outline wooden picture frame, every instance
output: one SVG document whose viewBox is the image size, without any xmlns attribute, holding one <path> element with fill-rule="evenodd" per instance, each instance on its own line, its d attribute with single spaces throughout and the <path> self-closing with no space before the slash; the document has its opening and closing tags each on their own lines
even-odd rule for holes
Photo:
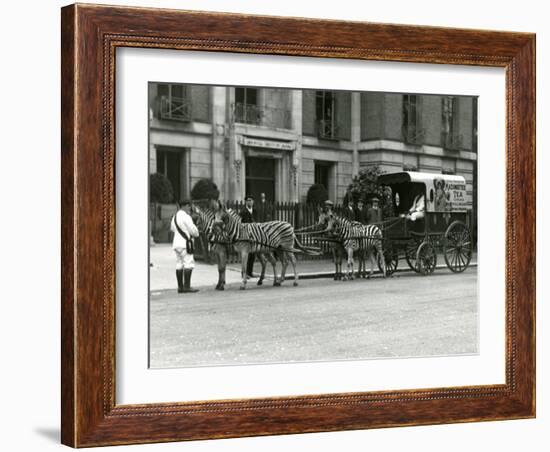
<svg viewBox="0 0 550 452">
<path fill-rule="evenodd" d="M 62 13 L 62 443 L 75 447 L 188 440 L 492 420 L 530 418 L 535 416 L 535 38 L 533 34 L 228 14 L 152 9 L 82 5 L 64 6 Z M 115 50 L 120 47 L 134 47 L 337 58 L 502 67 L 506 72 L 506 384 L 499 385 L 249 399 L 120 406 L 115 404 L 115 133 Z"/>
</svg>

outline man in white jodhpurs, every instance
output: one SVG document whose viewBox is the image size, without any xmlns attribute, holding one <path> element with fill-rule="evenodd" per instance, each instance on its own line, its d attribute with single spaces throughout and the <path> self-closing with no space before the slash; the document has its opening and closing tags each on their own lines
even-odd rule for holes
<svg viewBox="0 0 550 452">
<path fill-rule="evenodd" d="M 196 292 L 199 290 L 191 288 L 191 277 L 194 266 L 194 259 L 193 238 L 199 237 L 199 232 L 190 215 L 191 203 L 186 200 L 178 203 L 179 209 L 171 220 L 171 229 L 174 234 L 173 243 L 172 247 L 176 255 L 176 275 L 178 287 L 178 293 L 183 293 Z"/>
</svg>

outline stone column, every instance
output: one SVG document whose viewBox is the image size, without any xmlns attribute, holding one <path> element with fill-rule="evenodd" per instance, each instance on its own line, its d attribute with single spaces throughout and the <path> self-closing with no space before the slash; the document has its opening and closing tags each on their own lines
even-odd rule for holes
<svg viewBox="0 0 550 452">
<path fill-rule="evenodd" d="M 225 87 L 226 97 L 226 121 L 225 132 L 226 148 L 224 190 L 224 199 L 229 200 L 242 200 L 245 186 L 244 173 L 244 157 L 241 144 L 238 141 L 238 135 L 236 134 L 232 108 L 235 101 L 235 88 Z"/>
<path fill-rule="evenodd" d="M 226 89 L 228 88 L 215 86 L 211 88 L 211 96 L 210 100 L 211 106 L 211 119 L 212 128 L 211 151 L 211 168 L 212 180 L 218 187 L 220 191 L 224 191 L 225 142 L 226 129 L 227 125 L 226 112 L 227 108 Z"/>
<path fill-rule="evenodd" d="M 245 157 L 242 149 L 242 145 L 238 142 L 238 137 L 235 133 L 234 127 L 232 127 L 229 139 L 229 150 L 231 157 L 227 176 L 229 187 L 227 199 L 236 200 L 242 200 L 245 189 L 245 164 L 244 159 Z"/>
<path fill-rule="evenodd" d="M 352 176 L 356 176 L 359 172 L 359 145 L 361 141 L 361 105 L 360 98 L 361 94 L 358 92 L 352 92 L 351 97 L 351 139 L 353 152 L 352 157 Z"/>
<path fill-rule="evenodd" d="M 150 139 L 149 148 L 149 170 L 150 174 L 156 173 L 157 171 L 157 157 L 156 146 L 153 142 L 152 138 Z M 153 133 L 150 133 L 150 137 L 152 137 Z"/>
<path fill-rule="evenodd" d="M 292 157 L 290 160 L 290 173 L 291 188 L 290 193 L 291 195 L 290 200 L 297 202 L 301 201 L 302 175 L 302 139 L 303 135 L 302 126 L 302 90 L 291 90 L 291 126 L 297 137 Z"/>
</svg>

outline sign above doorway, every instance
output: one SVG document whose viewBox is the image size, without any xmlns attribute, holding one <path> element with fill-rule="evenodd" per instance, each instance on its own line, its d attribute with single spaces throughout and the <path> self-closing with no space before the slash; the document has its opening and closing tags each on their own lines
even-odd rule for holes
<svg viewBox="0 0 550 452">
<path fill-rule="evenodd" d="M 252 138 L 241 136 L 239 139 L 239 144 L 250 147 L 265 148 L 281 150 L 287 151 L 291 151 L 295 150 L 296 146 L 294 142 L 284 142 L 271 140 Z"/>
</svg>

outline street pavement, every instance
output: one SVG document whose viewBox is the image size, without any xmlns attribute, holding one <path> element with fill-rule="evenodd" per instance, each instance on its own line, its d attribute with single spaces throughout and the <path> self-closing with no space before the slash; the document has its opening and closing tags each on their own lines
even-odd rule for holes
<svg viewBox="0 0 550 452">
<path fill-rule="evenodd" d="M 244 292 L 239 289 L 239 273 L 228 270 L 228 284 L 224 292 L 215 291 L 213 281 L 194 276 L 194 285 L 201 286 L 200 292 L 193 294 L 176 294 L 173 280 L 166 281 L 172 289 L 152 288 L 150 300 L 150 363 L 153 368 L 285 362 L 318 361 L 473 354 L 478 352 L 477 268 L 473 267 L 460 274 L 451 273 L 448 269 L 437 269 L 432 275 L 424 277 L 410 272 L 400 272 L 386 279 L 379 277 L 368 280 L 337 281 L 327 278 L 300 280 L 299 287 L 293 287 L 291 281 L 286 281 L 282 287 L 274 287 L 266 281 L 263 286 L 257 286 L 252 279 Z M 162 264 L 155 256 L 152 248 L 151 258 L 154 265 Z"/>
<path fill-rule="evenodd" d="M 150 289 L 153 293 L 165 290 L 176 289 L 175 268 L 175 256 L 170 244 L 158 244 L 150 248 Z M 298 260 L 297 269 L 301 278 L 333 277 L 334 273 L 334 265 L 332 260 Z M 197 262 L 192 278 L 192 285 L 199 288 L 214 287 L 218 280 L 218 273 L 217 266 L 201 262 Z M 226 279 L 227 283 L 232 284 L 240 281 L 241 263 L 227 264 Z M 271 284 L 273 279 L 272 265 L 268 263 L 266 269 L 265 284 Z M 443 256 L 439 255 L 437 259 L 438 267 L 436 271 L 449 271 L 446 267 Z M 410 270 L 405 260 L 401 258 L 398 268 L 398 272 Z M 261 267 L 258 259 L 256 259 L 254 269 L 255 274 L 260 274 Z M 474 268 L 477 264 L 477 255 L 475 252 L 469 265 Z M 293 278 L 292 266 L 288 265 L 286 279 Z M 278 262 L 276 271 L 280 273 L 281 266 Z M 375 275 L 380 276 L 378 270 L 375 264 Z M 343 271 L 347 271 L 345 261 L 342 266 Z M 370 262 L 367 262 L 367 269 L 370 270 Z M 354 268 L 357 270 L 357 260 Z"/>
</svg>

